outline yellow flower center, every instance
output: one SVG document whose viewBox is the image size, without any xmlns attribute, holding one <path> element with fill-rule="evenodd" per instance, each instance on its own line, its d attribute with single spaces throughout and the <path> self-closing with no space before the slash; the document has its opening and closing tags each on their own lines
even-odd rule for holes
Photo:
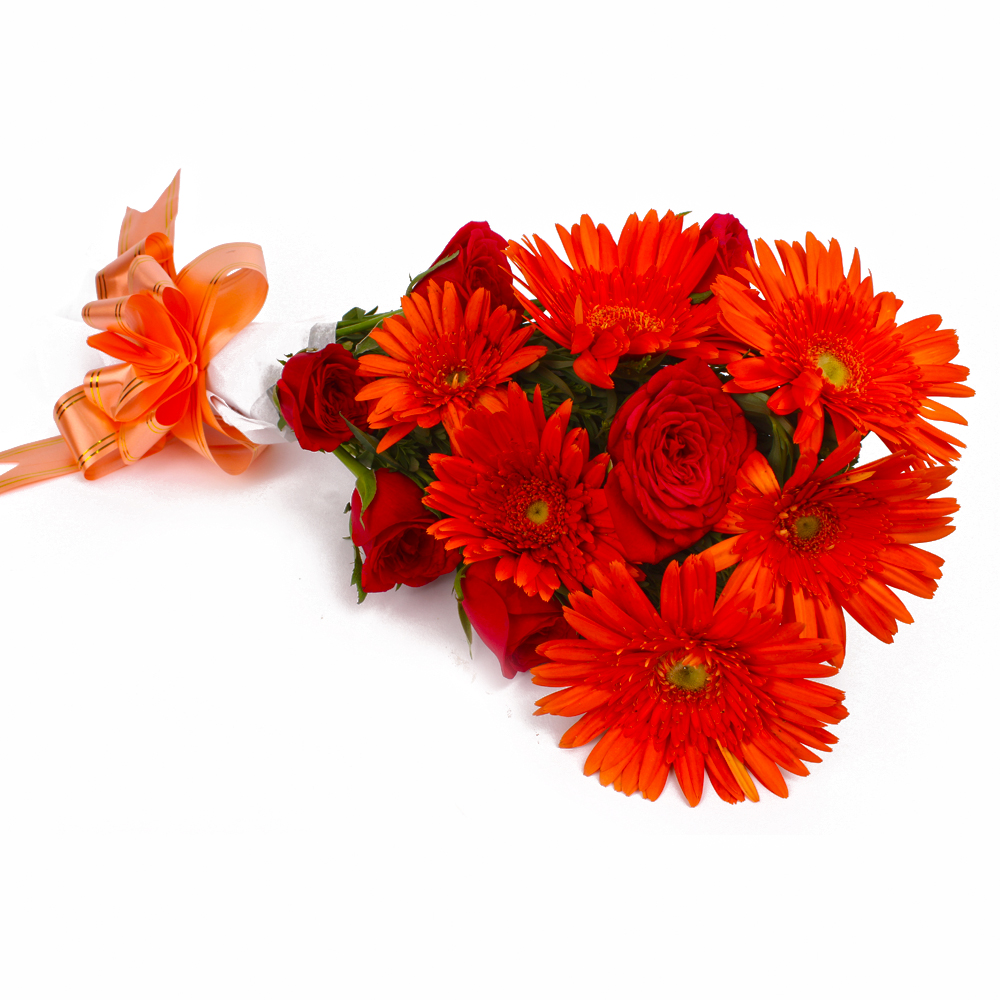
<svg viewBox="0 0 1000 1000">
<path fill-rule="evenodd" d="M 649 333 L 657 334 L 664 328 L 664 320 L 644 310 L 629 306 L 605 305 L 596 305 L 589 311 L 588 321 L 592 328 L 609 331 L 619 324 L 630 338 Z"/>
<path fill-rule="evenodd" d="M 779 513 L 775 523 L 775 534 L 797 553 L 814 557 L 834 548 L 841 529 L 837 514 L 827 503 L 809 504 L 803 510 L 797 503 Z"/>
<path fill-rule="evenodd" d="M 549 506 L 547 502 L 543 500 L 536 500 L 528 506 L 525 512 L 527 519 L 536 525 L 542 525 L 549 519 Z"/>
<path fill-rule="evenodd" d="M 688 691 L 697 691 L 704 687 L 708 678 L 707 670 L 700 666 L 681 662 L 672 664 L 662 664 L 666 669 L 665 678 L 668 683 Z"/>
<path fill-rule="evenodd" d="M 850 381 L 852 374 L 851 370 L 840 358 L 829 352 L 824 352 L 816 357 L 815 362 L 822 372 L 825 379 L 838 388 L 842 388 Z"/>
<path fill-rule="evenodd" d="M 447 381 L 453 389 L 466 383 L 469 376 L 468 370 L 463 369 L 459 369 L 452 372 Z"/>
<path fill-rule="evenodd" d="M 798 518 L 794 521 L 792 526 L 796 536 L 800 539 L 804 540 L 813 538 L 820 530 L 822 526 L 820 519 L 811 515 L 805 515 Z"/>
</svg>

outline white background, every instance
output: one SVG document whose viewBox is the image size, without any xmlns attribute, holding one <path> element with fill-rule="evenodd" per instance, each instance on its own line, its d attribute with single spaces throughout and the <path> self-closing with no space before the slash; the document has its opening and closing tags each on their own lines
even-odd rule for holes
<svg viewBox="0 0 1000 1000">
<path fill-rule="evenodd" d="M 957 534 L 929 546 L 948 560 L 934 602 L 905 597 L 917 620 L 887 647 L 853 627 L 841 682 L 851 714 L 836 730 L 842 741 L 809 778 L 789 777 L 790 798 L 726 806 L 711 793 L 692 811 L 672 783 L 657 803 L 626 797 L 581 774 L 586 752 L 557 749 L 564 722 L 530 715 L 537 690 L 522 676 L 509 683 L 479 641 L 470 661 L 446 581 L 353 603 L 345 506 L 352 483 L 332 458 L 274 447 L 242 477 L 229 478 L 181 446 L 94 483 L 75 475 L 0 497 L 0 995 L 6 998 L 635 997 L 990 996 L 987 961 L 996 939 L 996 526 L 997 22 L 973 4 L 799 3 L 350 4 L 88 4 L 7 14 L 3 62 L 3 188 L 0 449 L 52 435 L 51 403 L 84 374 L 87 350 L 59 339 L 57 316 L 78 316 L 93 273 L 113 257 L 125 204 L 145 211 L 182 166 L 177 264 L 216 244 L 244 240 L 263 244 L 271 288 L 262 321 L 333 320 L 353 305 L 388 307 L 462 223 L 481 218 L 512 238 L 590 215 L 617 231 L 630 211 L 735 212 L 757 238 L 835 237 L 904 302 L 902 320 L 936 312 L 959 331 L 978 397 L 958 404 L 972 423 L 953 491 L 962 504 Z"/>
</svg>

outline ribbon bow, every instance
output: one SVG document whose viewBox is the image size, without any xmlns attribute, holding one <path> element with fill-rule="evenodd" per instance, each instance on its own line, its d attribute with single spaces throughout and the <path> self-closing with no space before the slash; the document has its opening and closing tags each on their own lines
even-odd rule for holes
<svg viewBox="0 0 1000 1000">
<path fill-rule="evenodd" d="M 161 450 L 172 435 L 232 475 L 243 473 L 261 448 L 222 420 L 211 410 L 206 393 L 206 370 L 213 357 L 257 315 L 265 300 L 268 287 L 261 247 L 247 243 L 230 243 L 208 250 L 176 274 L 173 262 L 173 236 L 180 180 L 179 171 L 152 209 L 143 214 L 127 208 L 119 236 L 118 257 L 96 276 L 98 299 L 83 308 L 83 321 L 102 332 L 88 337 L 87 344 L 122 362 L 89 371 L 83 384 L 62 395 L 54 407 L 54 418 L 61 435 L 0 452 L 0 462 L 17 462 L 17 467 L 0 476 L 0 492 L 78 471 L 91 481 Z"/>
</svg>

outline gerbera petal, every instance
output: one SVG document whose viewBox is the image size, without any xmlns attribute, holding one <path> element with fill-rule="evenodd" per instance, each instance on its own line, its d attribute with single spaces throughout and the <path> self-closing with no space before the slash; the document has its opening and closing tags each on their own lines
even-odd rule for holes
<svg viewBox="0 0 1000 1000">
<path fill-rule="evenodd" d="M 781 266 L 763 241 L 757 241 L 759 267 L 749 266 L 752 279 L 764 295 L 756 299 L 731 278 L 716 281 L 720 324 L 726 331 L 762 352 L 762 358 L 730 363 L 736 381 L 728 391 L 760 391 L 765 370 L 786 370 L 769 404 L 775 413 L 790 413 L 800 408 L 810 424 L 799 421 L 794 441 L 811 452 L 817 451 L 824 413 L 831 415 L 840 440 L 849 429 L 874 430 L 892 449 L 905 448 L 944 462 L 955 458 L 962 444 L 925 423 L 924 418 L 962 421 L 955 411 L 930 405 L 930 395 L 951 395 L 967 377 L 967 369 L 950 363 L 958 349 L 953 330 L 939 330 L 940 316 L 928 316 L 897 326 L 894 318 L 901 303 L 892 293 L 873 294 L 871 278 L 860 279 L 860 259 L 855 251 L 850 273 L 845 278 L 840 247 L 834 239 L 828 249 L 809 232 L 804 245 L 777 242 Z"/>
<path fill-rule="evenodd" d="M 699 350 L 699 335 L 711 325 L 703 319 L 716 308 L 691 307 L 689 296 L 716 251 L 710 239 L 699 248 L 698 226 L 683 227 L 683 220 L 669 212 L 661 219 L 651 210 L 640 223 L 635 215 L 629 217 L 616 244 L 608 228 L 584 215 L 569 233 L 562 225 L 556 227 L 570 265 L 557 258 L 543 239 L 508 245 L 507 254 L 522 272 L 524 284 L 543 308 L 529 311 L 543 334 L 578 356 L 573 367 L 579 377 L 600 387 L 612 388 L 611 374 L 623 354 Z M 705 347 L 708 357 L 717 354 L 715 347 Z"/>
<path fill-rule="evenodd" d="M 450 433 L 463 413 L 481 401 L 488 402 L 513 374 L 534 362 L 545 353 L 544 347 L 522 347 L 526 333 L 511 336 L 518 315 L 502 305 L 490 312 L 488 291 L 476 288 L 463 311 L 455 284 L 447 281 L 443 290 L 431 279 L 427 286 L 427 298 L 416 293 L 402 300 L 403 316 L 387 317 L 371 336 L 391 357 L 368 354 L 359 359 L 359 373 L 375 379 L 362 390 L 362 399 L 382 399 L 368 419 L 372 429 L 387 429 L 396 425 L 433 427 L 447 418 Z M 393 431 L 391 440 L 398 441 L 401 435 Z"/>
</svg>

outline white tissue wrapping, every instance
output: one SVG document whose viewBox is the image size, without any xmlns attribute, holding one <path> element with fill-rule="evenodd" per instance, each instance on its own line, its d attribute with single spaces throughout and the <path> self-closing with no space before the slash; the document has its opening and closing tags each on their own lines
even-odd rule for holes
<svg viewBox="0 0 1000 1000">
<path fill-rule="evenodd" d="M 242 433 L 253 443 L 264 445 L 295 441 L 289 427 L 279 432 L 277 425 L 279 416 L 270 396 L 270 389 L 280 378 L 282 366 L 280 359 L 307 346 L 311 322 L 299 323 L 254 322 L 250 324 L 227 344 L 210 363 L 207 372 L 207 397 L 214 411 L 223 421 Z"/>
</svg>

